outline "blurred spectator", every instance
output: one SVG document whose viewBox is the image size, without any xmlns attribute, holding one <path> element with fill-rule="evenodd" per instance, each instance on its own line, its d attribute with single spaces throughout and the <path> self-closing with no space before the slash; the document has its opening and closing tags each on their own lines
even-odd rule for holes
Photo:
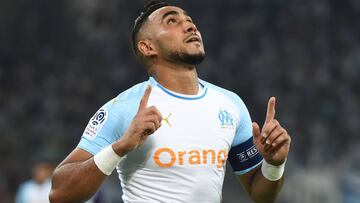
<svg viewBox="0 0 360 203">
<path fill-rule="evenodd" d="M 49 194 L 51 187 L 51 180 L 50 178 L 54 169 L 52 165 L 48 163 L 42 162 L 36 164 L 32 171 L 32 179 L 29 180 L 25 182 L 20 185 L 16 195 L 15 202 L 16 203 L 48 203 L 49 201 Z"/>
</svg>

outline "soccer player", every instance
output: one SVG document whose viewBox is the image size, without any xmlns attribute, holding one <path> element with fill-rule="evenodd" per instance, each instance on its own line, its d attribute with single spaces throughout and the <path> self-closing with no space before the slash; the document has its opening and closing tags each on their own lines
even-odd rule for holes
<svg viewBox="0 0 360 203">
<path fill-rule="evenodd" d="M 162 2 L 157 1 L 147 4 L 135 23 L 132 35 L 132 44 L 136 54 L 145 67 L 150 76 L 149 80 L 136 85 L 123 92 L 100 108 L 90 120 L 78 145 L 56 169 L 52 179 L 51 202 L 81 202 L 92 196 L 104 180 L 116 167 L 121 183 L 124 202 L 142 203 L 147 202 L 203 202 L 220 203 L 222 198 L 221 194 L 225 170 L 226 159 L 230 162 L 241 183 L 255 202 L 274 202 L 281 187 L 285 161 L 288 154 L 291 140 L 287 132 L 275 118 L 275 97 L 269 99 L 265 123 L 261 129 L 257 123 L 252 123 L 246 106 L 236 94 L 199 79 L 195 68 L 204 59 L 205 53 L 201 35 L 189 15 L 179 7 L 170 6 Z"/>
</svg>

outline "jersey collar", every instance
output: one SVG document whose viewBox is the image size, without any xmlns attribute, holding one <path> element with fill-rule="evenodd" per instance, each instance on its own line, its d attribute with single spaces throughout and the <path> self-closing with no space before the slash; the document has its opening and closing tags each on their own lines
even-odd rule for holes
<svg viewBox="0 0 360 203">
<path fill-rule="evenodd" d="M 149 78 L 149 82 L 152 86 L 156 86 L 159 87 L 162 91 L 171 96 L 179 99 L 190 100 L 197 100 L 202 98 L 206 95 L 207 91 L 207 87 L 204 84 L 203 85 L 199 79 L 199 90 L 198 94 L 194 95 L 190 95 L 178 93 L 167 89 L 160 84 L 152 77 Z"/>
</svg>

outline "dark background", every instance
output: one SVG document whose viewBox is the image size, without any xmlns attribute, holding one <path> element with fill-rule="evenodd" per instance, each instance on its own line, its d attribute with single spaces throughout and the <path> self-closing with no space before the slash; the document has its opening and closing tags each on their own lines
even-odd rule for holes
<svg viewBox="0 0 360 203">
<path fill-rule="evenodd" d="M 277 96 L 277 117 L 292 136 L 292 146 L 286 169 L 286 182 L 280 195 L 279 202 L 359 202 L 360 190 L 359 141 L 360 125 L 360 0 L 230 0 L 224 1 L 204 0 L 200 1 L 172 1 L 184 8 L 192 17 L 203 36 L 207 55 L 205 60 L 198 68 L 200 78 L 238 93 L 247 105 L 253 120 L 262 123 L 265 117 L 267 99 L 271 96 Z M 147 80 L 145 69 L 135 60 L 129 41 L 133 23 L 145 1 L 137 0 L 128 1 L 112 0 L 51 0 L 1 0 L 0 7 L 0 190 L 1 202 L 11 202 L 19 184 L 30 177 L 31 168 L 36 161 L 47 160 L 57 165 L 77 144 L 89 118 L 106 102 L 134 84 Z M 223 191 L 224 202 L 249 202 L 240 185 L 236 182 L 229 167 Z M 103 187 L 108 188 L 108 203 L 120 198 L 118 182 L 113 175 Z"/>
</svg>

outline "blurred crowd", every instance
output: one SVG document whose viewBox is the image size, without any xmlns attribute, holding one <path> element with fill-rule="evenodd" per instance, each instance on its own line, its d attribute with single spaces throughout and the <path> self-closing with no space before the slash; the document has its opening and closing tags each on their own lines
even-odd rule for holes
<svg viewBox="0 0 360 203">
<path fill-rule="evenodd" d="M 248 107 L 253 120 L 262 123 L 265 116 L 266 104 L 270 96 L 277 96 L 277 117 L 288 130 L 292 138 L 292 147 L 286 171 L 288 177 L 278 202 L 336 202 L 351 203 L 360 201 L 360 53 L 360 1 L 356 0 L 239 0 L 219 1 L 215 0 L 197 1 L 169 1 L 181 6 L 191 15 L 202 35 L 205 43 L 206 59 L 198 68 L 200 78 L 227 88 L 240 95 Z M 0 150 L 2 162 L 0 166 L 0 190 L 1 202 L 12 202 L 20 184 L 30 177 L 34 163 L 46 161 L 56 165 L 76 146 L 88 120 L 100 106 L 124 90 L 148 78 L 144 69 L 136 60 L 130 46 L 130 36 L 133 23 L 145 1 L 91 0 L 55 0 L 51 1 L 41 0 L 1 0 L 0 5 Z M 233 194 L 232 182 L 224 185 L 224 203 L 236 202 L 237 194 Z"/>
</svg>

